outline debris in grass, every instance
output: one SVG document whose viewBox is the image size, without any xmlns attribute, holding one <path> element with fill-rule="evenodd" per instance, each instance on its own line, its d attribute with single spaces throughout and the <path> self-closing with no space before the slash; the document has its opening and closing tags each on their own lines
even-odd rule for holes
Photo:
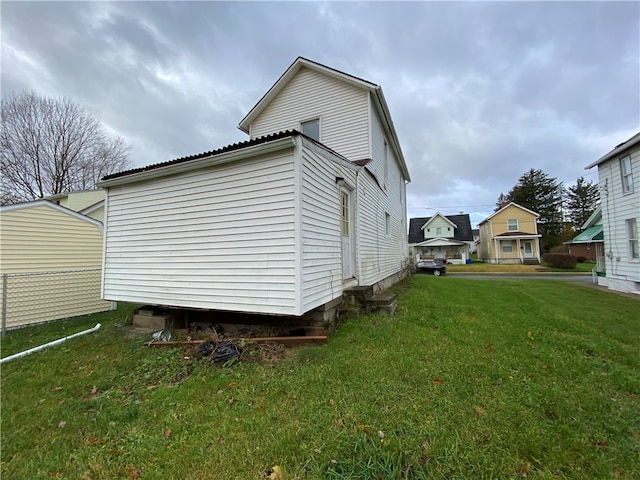
<svg viewBox="0 0 640 480">
<path fill-rule="evenodd" d="M 168 342 L 171 338 L 171 334 L 170 330 L 166 329 L 163 329 L 152 334 L 152 340 L 157 341 Z"/>
</svg>

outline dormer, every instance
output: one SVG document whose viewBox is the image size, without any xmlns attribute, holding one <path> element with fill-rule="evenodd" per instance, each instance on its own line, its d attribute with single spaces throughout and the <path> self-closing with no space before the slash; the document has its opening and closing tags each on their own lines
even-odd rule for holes
<svg viewBox="0 0 640 480">
<path fill-rule="evenodd" d="M 424 234 L 424 239 L 441 238 L 453 238 L 455 234 L 456 224 L 440 213 L 438 212 L 425 223 L 421 228 Z"/>
<path fill-rule="evenodd" d="M 370 82 L 298 56 L 293 63 L 241 121 L 237 127 L 253 139 L 288 130 L 296 130 L 321 143 L 353 162 L 370 160 L 365 169 L 373 174 L 381 188 L 386 189 L 391 182 L 409 182 L 410 178 L 388 107 L 380 86 Z M 389 168 L 392 162 L 398 164 L 396 169 Z M 400 173 L 393 178 L 394 170 Z"/>
</svg>

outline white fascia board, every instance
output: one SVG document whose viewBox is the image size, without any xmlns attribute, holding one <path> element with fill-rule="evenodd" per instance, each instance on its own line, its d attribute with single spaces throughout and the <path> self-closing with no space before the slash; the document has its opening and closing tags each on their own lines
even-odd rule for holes
<svg viewBox="0 0 640 480">
<path fill-rule="evenodd" d="M 238 128 L 249 135 L 250 126 L 257 116 L 261 114 L 267 106 L 300 70 L 301 68 L 305 67 L 315 71 L 360 88 L 372 90 L 376 85 L 366 81 L 325 66 L 302 57 L 298 57 L 279 78 L 240 122 Z"/>
<path fill-rule="evenodd" d="M 205 157 L 165 166 L 161 166 L 150 170 L 123 176 L 99 182 L 99 186 L 105 188 L 154 179 L 198 169 L 224 164 L 243 159 L 245 159 L 294 147 L 295 143 L 294 137 L 286 137 L 276 140 L 227 152 L 219 153 Z"/>
<path fill-rule="evenodd" d="M 585 167 L 585 170 L 589 170 L 589 169 L 626 152 L 632 147 L 640 143 L 640 132 L 638 132 L 628 140 L 604 155 L 594 162 Z"/>
<path fill-rule="evenodd" d="M 437 217 L 439 217 L 443 219 L 453 227 L 457 229 L 457 225 L 450 220 L 444 215 L 439 212 L 436 212 L 430 219 L 420 228 L 423 229 L 428 225 Z"/>
<path fill-rule="evenodd" d="M 477 225 L 481 225 L 500 213 L 502 212 L 511 206 L 513 206 L 521 209 L 522 210 L 534 215 L 537 219 L 541 215 L 524 207 L 514 202 L 510 202 L 509 204 L 503 207 L 484 219 L 484 220 Z"/>
<path fill-rule="evenodd" d="M 0 213 L 22 210 L 41 206 L 53 209 L 70 216 L 98 227 L 101 234 L 103 233 L 103 224 L 99 221 L 70 209 L 69 209 L 51 201 L 42 199 L 30 202 L 23 203 L 0 207 Z"/>
<path fill-rule="evenodd" d="M 402 173 L 405 178 L 406 182 L 410 182 L 411 180 L 410 176 L 399 141 L 399 139 L 393 123 L 391 115 L 381 87 L 376 85 L 376 88 L 372 89 L 375 95 L 377 106 L 384 119 L 383 124 L 389 135 L 391 140 L 391 143 L 397 156 L 397 160 L 399 161 Z"/>
</svg>

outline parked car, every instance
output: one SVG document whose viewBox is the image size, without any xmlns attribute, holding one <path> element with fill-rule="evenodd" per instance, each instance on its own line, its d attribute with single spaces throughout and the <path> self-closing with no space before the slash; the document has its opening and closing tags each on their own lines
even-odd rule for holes
<svg viewBox="0 0 640 480">
<path fill-rule="evenodd" d="M 435 261 L 428 260 L 424 260 L 417 263 L 417 271 L 421 273 L 430 273 L 436 276 L 440 276 L 441 275 L 446 274 L 446 267 L 443 263 Z"/>
</svg>

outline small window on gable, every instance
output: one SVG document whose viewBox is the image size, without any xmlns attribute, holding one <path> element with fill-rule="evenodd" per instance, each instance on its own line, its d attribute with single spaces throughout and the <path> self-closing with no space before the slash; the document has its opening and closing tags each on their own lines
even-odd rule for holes
<svg viewBox="0 0 640 480">
<path fill-rule="evenodd" d="M 508 231 L 518 231 L 518 220 L 516 219 L 509 219 L 507 223 L 508 223 Z"/>
<path fill-rule="evenodd" d="M 633 192 L 633 178 L 631 164 L 631 159 L 629 155 L 625 157 L 620 159 L 620 167 L 621 171 L 622 187 L 623 193 Z"/>
<path fill-rule="evenodd" d="M 302 133 L 307 136 L 317 141 L 320 141 L 320 123 L 319 119 L 315 119 L 306 122 L 302 122 L 301 125 Z"/>
<path fill-rule="evenodd" d="M 441 227 L 437 227 L 436 230 L 436 235 L 440 235 L 442 234 L 442 230 Z"/>
<path fill-rule="evenodd" d="M 390 235 L 391 231 L 391 223 L 390 214 L 385 212 L 385 233 L 388 237 Z"/>
</svg>

